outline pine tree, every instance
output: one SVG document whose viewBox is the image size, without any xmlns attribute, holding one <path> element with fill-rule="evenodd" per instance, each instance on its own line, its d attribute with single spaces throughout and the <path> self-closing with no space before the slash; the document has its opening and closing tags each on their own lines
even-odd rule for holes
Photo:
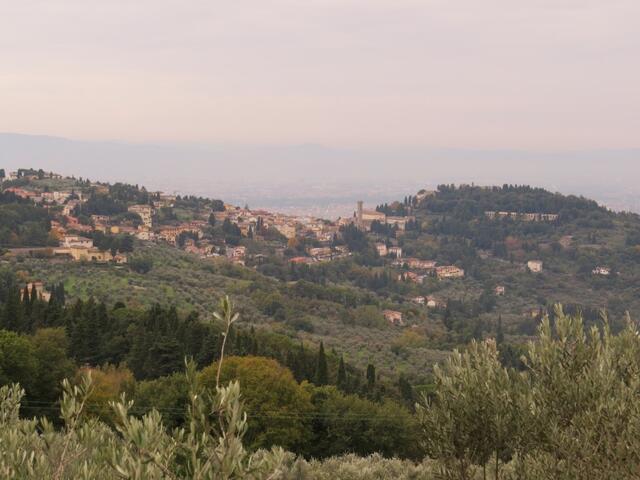
<svg viewBox="0 0 640 480">
<path fill-rule="evenodd" d="M 338 369 L 337 380 L 336 384 L 338 388 L 343 391 L 346 391 L 347 387 L 347 381 L 346 370 L 344 360 L 342 356 L 341 356 Z"/>
<path fill-rule="evenodd" d="M 315 383 L 319 386 L 323 386 L 328 384 L 328 370 L 326 357 L 323 342 L 321 342 L 320 345 L 317 359 L 317 363 L 315 375 Z"/>
</svg>

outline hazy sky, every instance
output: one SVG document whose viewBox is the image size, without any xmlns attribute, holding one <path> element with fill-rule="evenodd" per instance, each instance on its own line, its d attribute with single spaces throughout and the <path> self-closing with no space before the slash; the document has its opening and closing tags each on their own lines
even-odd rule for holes
<svg viewBox="0 0 640 480">
<path fill-rule="evenodd" d="M 79 139 L 118 139 L 127 141 L 288 144 L 311 143 L 341 146 L 417 146 L 475 148 L 556 149 L 625 148 L 640 147 L 640 0 L 231 0 L 0 0 L 0 131 L 58 135 Z"/>
</svg>

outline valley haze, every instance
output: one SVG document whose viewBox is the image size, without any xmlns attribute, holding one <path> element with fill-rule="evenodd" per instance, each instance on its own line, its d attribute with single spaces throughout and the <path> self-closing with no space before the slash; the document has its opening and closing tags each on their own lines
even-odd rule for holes
<svg viewBox="0 0 640 480">
<path fill-rule="evenodd" d="M 384 148 L 361 147 L 357 148 L 330 147 L 312 144 L 288 145 L 131 143 L 116 141 L 82 141 L 50 136 L 0 133 L 0 166 L 11 169 L 28 166 L 112 182 L 125 181 L 143 184 L 149 188 L 184 194 L 221 197 L 234 204 L 281 210 L 286 213 L 307 214 L 330 218 L 352 214 L 355 201 L 361 199 L 370 204 L 389 202 L 422 188 L 432 188 L 443 183 L 473 183 L 481 185 L 530 184 L 567 194 L 575 194 L 593 198 L 612 209 L 640 212 L 640 189 L 636 180 L 640 175 L 640 149 L 551 151 L 439 149 L 422 147 Z"/>
</svg>

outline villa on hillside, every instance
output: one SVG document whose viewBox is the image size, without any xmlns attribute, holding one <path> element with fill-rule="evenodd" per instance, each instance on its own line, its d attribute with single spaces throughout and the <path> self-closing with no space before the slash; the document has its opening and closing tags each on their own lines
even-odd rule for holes
<svg viewBox="0 0 640 480">
<path fill-rule="evenodd" d="M 444 266 L 436 267 L 436 274 L 439 279 L 462 278 L 465 274 L 464 270 L 456 266 L 451 265 L 449 266 Z"/>
<path fill-rule="evenodd" d="M 37 298 L 45 302 L 49 302 L 51 297 L 51 293 L 44 289 L 44 283 L 40 281 L 34 281 L 36 282 L 31 282 L 26 285 L 26 291 L 33 295 L 34 290 Z M 21 300 L 24 300 L 24 294 L 25 290 L 23 288 L 20 293 L 21 293 Z"/>
<path fill-rule="evenodd" d="M 64 235 L 60 243 L 60 247 L 71 248 L 93 248 L 93 240 L 88 238 L 75 235 Z"/>
<path fill-rule="evenodd" d="M 543 262 L 539 260 L 529 260 L 527 264 L 527 268 L 533 273 L 538 273 L 542 272 L 543 268 Z"/>
<path fill-rule="evenodd" d="M 559 219 L 559 214 L 541 213 L 523 213 L 512 211 L 486 211 L 485 216 L 491 220 L 508 218 L 514 220 L 519 220 L 527 222 L 553 222 Z"/>
<path fill-rule="evenodd" d="M 400 326 L 404 325 L 403 316 L 401 312 L 392 310 L 384 310 L 383 313 L 385 320 L 386 320 L 391 324 L 395 326 Z"/>
<path fill-rule="evenodd" d="M 133 205 L 128 208 L 129 212 L 139 215 L 142 221 L 143 225 L 150 228 L 153 226 L 153 215 L 154 211 L 152 206 L 148 205 Z"/>
<path fill-rule="evenodd" d="M 124 264 L 128 262 L 127 256 L 122 254 L 112 255 L 111 251 L 107 250 L 101 250 L 95 247 L 79 246 L 71 246 L 54 249 L 53 254 L 61 256 L 66 256 L 70 257 L 75 261 L 82 261 L 100 263 L 107 263 L 112 261 L 119 264 Z"/>
<path fill-rule="evenodd" d="M 442 308 L 446 308 L 447 304 L 447 303 L 436 298 L 432 296 L 428 296 L 426 300 L 426 304 L 427 308 L 431 309 Z"/>
<path fill-rule="evenodd" d="M 379 256 L 382 257 L 386 257 L 388 254 L 388 249 L 386 244 L 384 243 L 376 243 L 375 245 Z"/>
<path fill-rule="evenodd" d="M 407 258 L 402 262 L 410 268 L 420 270 L 432 270 L 436 268 L 436 262 L 431 260 L 424 260 L 416 258 Z"/>
<path fill-rule="evenodd" d="M 608 276 L 611 274 L 611 270 L 609 267 L 603 266 L 598 266 L 592 271 L 593 275 Z"/>
</svg>

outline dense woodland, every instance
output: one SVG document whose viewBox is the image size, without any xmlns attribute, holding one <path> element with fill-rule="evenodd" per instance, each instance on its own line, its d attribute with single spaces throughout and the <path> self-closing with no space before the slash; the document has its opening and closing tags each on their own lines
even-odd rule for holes
<svg viewBox="0 0 640 480">
<path fill-rule="evenodd" d="M 45 303 L 35 297 L 35 291 L 20 290 L 10 272 L 4 271 L 0 293 L 0 352 L 0 379 L 3 384 L 18 381 L 26 390 L 25 413 L 49 415 L 60 393 L 61 380 L 87 369 L 97 369 L 105 407 L 108 399 L 114 400 L 124 390 L 138 397 L 140 412 L 154 408 L 175 412 L 166 419 L 167 426 L 178 426 L 184 424 L 184 416 L 176 414 L 188 394 L 181 373 L 185 358 L 192 358 L 204 377 L 220 352 L 223 336 L 219 324 L 202 322 L 195 313 L 182 318 L 175 309 L 156 305 L 147 310 L 128 309 L 123 303 L 108 307 L 102 303 L 76 301 L 66 306 L 64 288 L 61 284 L 54 288 L 51 300 Z M 284 446 L 296 453 L 319 457 L 354 452 L 364 455 L 376 452 L 414 459 L 418 454 L 410 435 L 418 427 L 410 413 L 413 407 L 414 393 L 407 379 L 399 378 L 397 384 L 379 381 L 372 364 L 365 373 L 348 366 L 343 359 L 325 351 L 323 346 L 312 349 L 265 330 L 233 328 L 227 338 L 227 353 L 234 356 L 225 363 L 224 378 L 246 381 L 244 395 L 258 417 L 249 430 L 247 439 L 253 447 Z M 344 423 L 332 424 L 331 417 L 339 413 L 348 417 L 352 415 L 368 427 L 356 437 Z"/>
<path fill-rule="evenodd" d="M 17 247 L 25 245 L 34 246 L 39 246 L 54 245 L 55 241 L 50 238 L 49 233 L 51 225 L 51 218 L 46 210 L 35 206 L 29 201 L 23 199 L 10 192 L 0 192 L 0 248 L 5 247 Z"/>
</svg>

